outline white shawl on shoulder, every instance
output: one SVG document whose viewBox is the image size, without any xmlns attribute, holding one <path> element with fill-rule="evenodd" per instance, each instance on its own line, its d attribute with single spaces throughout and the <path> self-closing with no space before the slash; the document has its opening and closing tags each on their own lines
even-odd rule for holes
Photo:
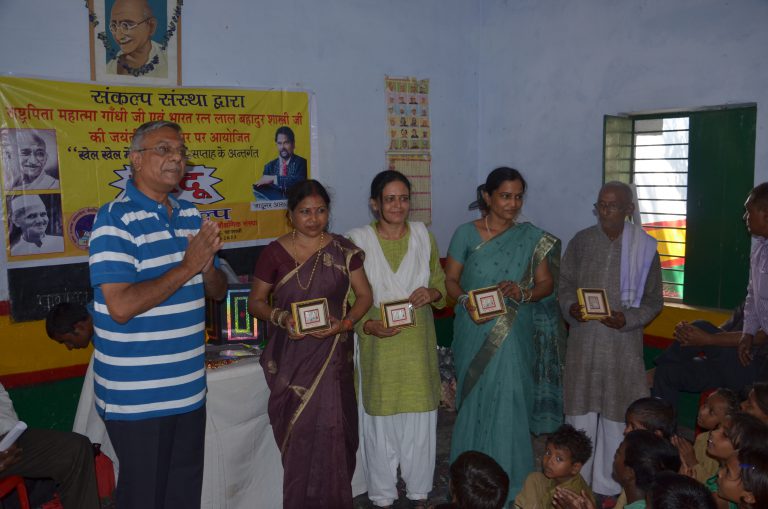
<svg viewBox="0 0 768 509">
<path fill-rule="evenodd" d="M 396 272 L 393 272 L 383 253 L 377 236 L 372 226 L 368 225 L 350 230 L 346 235 L 350 239 L 365 252 L 364 269 L 373 291 L 373 305 L 378 306 L 383 302 L 404 299 L 408 298 L 415 289 L 428 286 L 430 271 L 429 265 L 431 246 L 428 230 L 422 222 L 409 222 L 410 235 L 408 249 Z"/>
</svg>

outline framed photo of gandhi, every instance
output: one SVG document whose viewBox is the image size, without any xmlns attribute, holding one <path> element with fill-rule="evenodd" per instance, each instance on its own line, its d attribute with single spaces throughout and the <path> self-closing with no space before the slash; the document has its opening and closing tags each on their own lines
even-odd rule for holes
<svg viewBox="0 0 768 509">
<path fill-rule="evenodd" d="M 578 288 L 577 294 L 579 305 L 582 306 L 584 318 L 588 320 L 597 320 L 611 316 L 611 313 L 606 293 L 604 289 L 588 288 Z"/>
<path fill-rule="evenodd" d="M 103 83 L 120 83 L 128 85 L 142 84 L 168 86 L 181 85 L 181 18 L 182 0 L 88 0 L 91 80 Z"/>
<path fill-rule="evenodd" d="M 331 327 L 328 308 L 327 299 L 323 298 L 292 303 L 291 308 L 292 316 L 296 324 L 298 335 L 305 335 L 310 333 L 329 329 Z"/>
</svg>

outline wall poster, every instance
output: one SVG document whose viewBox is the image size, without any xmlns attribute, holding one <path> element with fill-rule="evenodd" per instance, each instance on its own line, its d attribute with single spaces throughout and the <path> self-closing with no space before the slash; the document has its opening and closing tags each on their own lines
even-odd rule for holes
<svg viewBox="0 0 768 509">
<path fill-rule="evenodd" d="M 431 220 L 431 130 L 429 112 L 429 79 L 385 77 L 385 88 L 387 111 L 388 146 L 387 155 L 387 168 L 399 171 L 408 177 L 412 185 L 412 193 L 410 219 L 430 224 Z"/>
</svg>

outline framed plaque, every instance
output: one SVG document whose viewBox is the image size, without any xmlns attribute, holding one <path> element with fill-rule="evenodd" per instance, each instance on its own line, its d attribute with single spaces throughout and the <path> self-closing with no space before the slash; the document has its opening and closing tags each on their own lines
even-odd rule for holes
<svg viewBox="0 0 768 509">
<path fill-rule="evenodd" d="M 471 305 L 474 307 L 473 317 L 477 320 L 493 318 L 506 313 L 506 307 L 503 295 L 497 286 L 472 290 L 468 293 Z"/>
<path fill-rule="evenodd" d="M 412 327 L 416 325 L 414 306 L 406 299 L 403 300 L 385 302 L 380 304 L 382 320 L 385 327 L 403 328 Z"/>
<path fill-rule="evenodd" d="M 583 309 L 584 317 L 589 320 L 597 320 L 611 316 L 611 313 L 606 293 L 604 289 L 588 288 L 578 288 L 577 293 L 579 304 Z"/>
<path fill-rule="evenodd" d="M 328 304 L 326 298 L 322 298 L 292 303 L 291 307 L 292 316 L 296 324 L 298 335 L 305 335 L 310 333 L 329 329 L 331 325 L 329 318 Z"/>
</svg>

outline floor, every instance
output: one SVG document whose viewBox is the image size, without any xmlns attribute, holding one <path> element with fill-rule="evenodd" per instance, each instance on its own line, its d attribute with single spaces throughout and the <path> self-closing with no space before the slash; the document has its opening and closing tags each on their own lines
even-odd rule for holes
<svg viewBox="0 0 768 509">
<path fill-rule="evenodd" d="M 445 409 L 441 407 L 438 412 L 436 459 L 436 465 L 433 489 L 429 496 L 429 504 L 438 504 L 451 501 L 448 487 L 449 481 L 449 460 L 451 436 L 453 427 L 456 417 L 455 411 Z M 405 495 L 405 486 L 401 479 L 398 485 L 400 497 L 393 505 L 394 509 L 408 509 L 410 505 Z M 366 493 L 355 498 L 354 503 L 354 509 L 370 509 L 375 507 L 368 498 Z M 540 458 L 544 450 L 545 436 L 533 438 L 534 452 L 536 459 Z"/>
</svg>

